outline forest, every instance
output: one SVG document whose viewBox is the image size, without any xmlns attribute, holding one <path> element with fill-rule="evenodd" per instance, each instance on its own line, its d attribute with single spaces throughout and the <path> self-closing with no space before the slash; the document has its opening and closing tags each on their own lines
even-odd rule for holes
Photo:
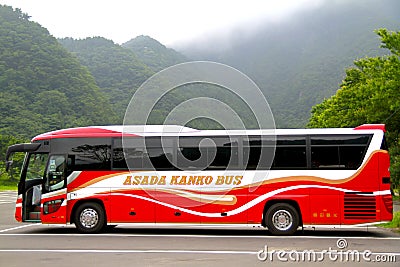
<svg viewBox="0 0 400 267">
<path fill-rule="evenodd" d="M 336 94 L 313 107 L 311 117 L 308 124 L 309 127 L 321 128 L 338 127 L 353 127 L 367 123 L 385 123 L 387 131 L 386 135 L 391 159 L 391 175 L 393 186 L 399 188 L 400 166 L 400 31 L 395 32 L 384 29 L 380 29 L 375 32 L 381 37 L 381 48 L 388 50 L 388 54 L 384 56 L 363 58 L 355 61 L 354 66 L 346 70 L 346 76 Z"/>
<path fill-rule="evenodd" d="M 37 134 L 62 128 L 92 125 L 122 124 L 126 107 L 133 94 L 142 83 L 159 71 L 175 64 L 195 59 L 219 59 L 196 52 L 182 54 L 147 36 L 139 36 L 121 45 L 101 37 L 90 37 L 78 40 L 71 38 L 56 39 L 44 28 L 19 9 L 0 5 L 0 159 L 4 163 L 4 154 L 8 145 L 20 142 L 27 142 Z M 399 187 L 400 167 L 400 143 L 399 139 L 400 105 L 400 95 L 399 32 L 381 29 L 362 36 L 363 47 L 349 46 L 343 55 L 329 48 L 329 40 L 317 47 L 318 41 L 302 40 L 300 33 L 294 50 L 291 35 L 284 36 L 280 33 L 258 36 L 247 44 L 236 43 L 232 51 L 220 54 L 221 62 L 230 63 L 253 78 L 267 96 L 275 116 L 278 127 L 352 127 L 365 123 L 383 123 L 387 125 L 392 165 L 391 170 L 394 186 Z M 150 117 L 150 123 L 160 124 L 176 105 L 191 98 L 205 96 L 223 101 L 241 114 L 248 128 L 254 127 L 251 110 L 235 96 L 222 88 L 210 85 L 189 85 L 175 89 L 158 103 Z M 191 122 L 188 126 L 204 129 L 217 129 L 221 126 L 212 121 L 201 119 Z M 0 184 L 16 185 L 16 174 L 6 174 L 2 163 L 0 167 Z M 286 49 L 288 57 L 277 61 L 275 65 L 267 65 L 279 49 Z M 271 43 L 271 37 L 281 38 L 284 45 L 274 44 L 265 54 L 262 46 Z M 336 85 L 341 71 L 346 75 L 338 90 Z M 349 36 L 349 29 L 337 27 L 335 34 L 340 35 L 340 30 Z M 314 40 L 332 38 L 329 34 L 321 37 L 315 33 Z M 340 38 L 334 46 L 344 47 Z M 294 82 L 287 83 L 288 77 L 295 78 Z M 309 72 L 307 66 L 313 66 L 313 71 Z M 22 158 L 16 157 L 15 162 L 21 162 Z M 369 56 L 358 59 L 362 53 Z M 380 37 L 381 49 L 376 39 Z M 272 91 L 267 88 L 277 85 Z M 312 21 L 305 21 L 311 27 Z M 348 69 L 351 60 L 354 65 Z M 249 55 L 242 52 L 249 50 Z M 302 55 L 298 54 L 301 47 Z M 282 69 L 286 70 L 277 74 Z"/>
</svg>

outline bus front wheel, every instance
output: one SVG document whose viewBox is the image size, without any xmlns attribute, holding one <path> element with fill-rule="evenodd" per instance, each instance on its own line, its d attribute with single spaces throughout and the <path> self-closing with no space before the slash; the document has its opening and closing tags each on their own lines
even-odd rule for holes
<svg viewBox="0 0 400 267">
<path fill-rule="evenodd" d="M 296 232 L 299 225 L 299 215 L 297 210 L 291 205 L 287 203 L 275 203 L 266 211 L 264 219 L 267 227 L 270 232 L 275 235 L 291 235 Z"/>
<path fill-rule="evenodd" d="M 103 207 L 100 204 L 92 202 L 88 202 L 80 205 L 76 210 L 74 220 L 76 227 L 80 233 L 97 233 L 101 231 L 104 227 L 106 225 L 105 214 Z"/>
</svg>

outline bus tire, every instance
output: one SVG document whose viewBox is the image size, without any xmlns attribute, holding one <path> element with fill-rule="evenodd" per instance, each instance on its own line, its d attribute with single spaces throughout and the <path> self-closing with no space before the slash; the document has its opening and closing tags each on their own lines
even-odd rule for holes
<svg viewBox="0 0 400 267">
<path fill-rule="evenodd" d="M 296 232 L 299 225 L 299 214 L 296 208 L 291 205 L 287 203 L 277 203 L 269 207 L 264 216 L 265 224 L 270 232 L 275 235 L 291 235 Z"/>
<path fill-rule="evenodd" d="M 86 202 L 77 207 L 74 217 L 74 222 L 78 231 L 81 233 L 98 233 L 103 230 L 106 224 L 105 212 L 103 208 L 100 204 L 93 202 Z"/>
</svg>

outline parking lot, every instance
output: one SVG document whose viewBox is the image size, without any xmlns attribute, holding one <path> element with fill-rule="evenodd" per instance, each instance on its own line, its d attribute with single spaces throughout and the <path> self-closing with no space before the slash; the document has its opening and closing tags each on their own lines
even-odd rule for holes
<svg viewBox="0 0 400 267">
<path fill-rule="evenodd" d="M 276 266 L 288 266 L 293 263 L 315 265 L 323 263 L 332 266 L 347 264 L 351 266 L 363 266 L 367 264 L 383 266 L 397 266 L 400 261 L 400 235 L 391 231 L 379 228 L 336 230 L 312 230 L 300 231 L 293 236 L 285 237 L 271 236 L 265 229 L 205 229 L 181 227 L 171 228 L 121 226 L 111 229 L 105 233 L 94 235 L 87 235 L 79 234 L 73 226 L 52 226 L 37 224 L 22 224 L 15 222 L 13 217 L 15 194 L 1 192 L 0 202 L 1 212 L 0 221 L 0 266 L 69 266 L 73 265 L 84 266 L 159 266 L 264 266 L 272 263 Z M 334 251 L 340 252 L 357 251 L 360 258 L 336 259 L 327 252 Z M 317 252 L 316 256 L 302 260 L 300 256 L 294 256 L 306 249 L 308 253 Z"/>
</svg>

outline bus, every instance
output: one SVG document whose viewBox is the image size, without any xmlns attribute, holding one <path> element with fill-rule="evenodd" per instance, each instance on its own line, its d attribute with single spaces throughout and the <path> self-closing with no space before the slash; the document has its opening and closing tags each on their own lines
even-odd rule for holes
<svg viewBox="0 0 400 267">
<path fill-rule="evenodd" d="M 144 126 L 96 126 L 64 129 L 41 134 L 33 138 L 30 143 L 11 145 L 6 152 L 7 168 L 12 164 L 12 154 L 18 152 L 26 153 L 19 180 L 15 214 L 16 221 L 49 224 L 74 224 L 80 233 L 99 233 L 107 226 L 126 225 L 161 227 L 185 226 L 190 227 L 264 227 L 273 235 L 290 235 L 305 227 L 331 227 L 335 228 L 365 226 L 392 220 L 393 206 L 390 188 L 389 155 L 385 140 L 385 124 L 367 124 L 352 128 L 249 130 L 199 130 L 181 126 L 150 125 Z"/>
</svg>

